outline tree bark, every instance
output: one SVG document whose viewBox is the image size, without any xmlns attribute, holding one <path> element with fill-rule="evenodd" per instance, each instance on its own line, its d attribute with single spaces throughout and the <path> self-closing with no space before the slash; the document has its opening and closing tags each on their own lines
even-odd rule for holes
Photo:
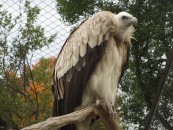
<svg viewBox="0 0 173 130">
<path fill-rule="evenodd" d="M 20 130 L 50 130 L 55 130 L 59 128 L 68 124 L 79 122 L 83 121 L 84 120 L 89 117 L 96 116 L 94 115 L 99 115 L 104 121 L 107 125 L 105 127 L 108 129 L 115 130 L 119 130 L 119 125 L 116 119 L 116 116 L 111 116 L 109 112 L 108 113 L 108 108 L 106 103 L 104 102 L 102 102 L 97 106 L 94 104 L 81 110 L 73 112 L 69 114 L 57 117 L 53 117 L 49 118 L 45 121 L 35 124 L 31 126 L 26 127 Z"/>
</svg>

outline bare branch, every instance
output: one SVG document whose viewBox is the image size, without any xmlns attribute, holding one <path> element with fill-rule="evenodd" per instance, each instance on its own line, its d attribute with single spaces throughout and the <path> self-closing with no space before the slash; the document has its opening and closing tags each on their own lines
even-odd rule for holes
<svg viewBox="0 0 173 130">
<path fill-rule="evenodd" d="M 49 118 L 45 121 L 38 123 L 28 127 L 23 128 L 22 130 L 51 130 L 55 130 L 59 128 L 68 124 L 80 122 L 84 120 L 89 117 L 91 117 L 95 115 L 99 115 L 104 121 L 105 123 L 110 125 L 106 125 L 106 127 L 112 130 L 119 130 L 119 126 L 114 117 L 111 117 L 109 113 L 107 108 L 108 108 L 106 103 L 105 102 L 101 102 L 99 106 L 97 106 L 94 104 L 81 110 L 77 111 L 74 112 L 63 116 L 57 117 L 53 117 Z"/>
</svg>

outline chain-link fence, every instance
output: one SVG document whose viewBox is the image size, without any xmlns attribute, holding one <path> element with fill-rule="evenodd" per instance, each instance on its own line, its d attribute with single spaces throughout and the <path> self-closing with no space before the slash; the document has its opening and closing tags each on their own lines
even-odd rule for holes
<svg viewBox="0 0 173 130">
<path fill-rule="evenodd" d="M 64 43 L 69 34 L 71 27 L 62 22 L 60 16 L 57 12 L 56 6 L 56 2 L 55 0 L 51 0 L 45 1 L 39 0 L 37 1 L 31 1 L 31 3 L 30 3 L 32 7 L 37 6 L 40 10 L 40 12 L 37 17 L 36 22 L 37 25 L 42 25 L 40 26 L 44 28 L 44 33 L 46 37 L 48 37 L 52 35 L 57 33 L 57 36 L 53 43 L 52 43 L 46 47 L 46 46 L 32 53 L 32 58 L 33 62 L 37 61 L 39 58 L 44 57 L 56 56 L 63 43 Z M 1 10 L 6 10 L 7 12 L 12 14 L 12 18 L 14 18 L 18 16 L 21 16 L 19 20 L 17 22 L 14 28 L 10 33 L 8 37 L 10 38 L 7 40 L 10 40 L 19 34 L 19 31 L 24 25 L 26 21 L 26 13 L 24 13 L 25 5 L 25 1 L 23 0 L 2 0 L 0 4 L 2 5 Z"/>
<path fill-rule="evenodd" d="M 57 12 L 55 0 L 49 0 L 45 1 L 39 0 L 35 1 L 15 0 L 2 0 L 0 3 L 0 50 L 1 60 L 0 64 L 1 68 L 0 76 L 1 82 L 1 99 L 0 104 L 1 108 L 0 113 L 1 118 L 6 120 L 7 125 L 7 129 L 12 128 L 17 129 L 33 123 L 37 120 L 38 121 L 44 120 L 51 116 L 52 103 L 51 94 L 51 72 L 55 57 L 57 57 L 59 51 L 68 36 L 70 31 L 72 27 L 66 24 L 60 20 L 60 16 Z M 9 91 L 16 93 L 12 95 L 8 93 Z M 18 104 L 24 104 L 22 105 L 16 105 Z"/>
<path fill-rule="evenodd" d="M 0 119 L 6 120 L 7 128 L 11 128 L 18 129 L 26 126 L 46 119 L 51 116 L 52 105 L 51 92 L 51 84 L 52 68 L 54 64 L 54 61 L 71 30 L 76 26 L 76 22 L 100 10 L 109 10 L 113 12 L 118 12 L 124 10 L 129 11 L 140 20 L 134 36 L 137 39 L 133 41 L 132 50 L 128 71 L 122 80 L 119 88 L 121 94 L 117 100 L 118 104 L 117 109 L 122 128 L 126 130 L 143 129 L 144 127 L 147 115 L 151 107 L 159 81 L 162 76 L 169 50 L 171 48 L 173 40 L 172 32 L 173 28 L 172 18 L 173 13 L 172 9 L 171 0 L 164 2 L 157 2 L 153 0 L 150 2 L 146 0 L 143 2 L 138 0 L 129 2 L 125 1 L 98 1 L 86 0 L 81 1 L 41 0 L 0 0 L 0 59 L 1 57 L 0 66 Z M 173 72 L 172 69 L 166 83 L 166 87 L 161 98 L 153 120 L 150 129 L 157 130 L 173 130 L 173 112 L 172 110 L 173 104 L 172 96 Z M 101 124 L 95 124 L 96 129 L 103 129 Z"/>
</svg>

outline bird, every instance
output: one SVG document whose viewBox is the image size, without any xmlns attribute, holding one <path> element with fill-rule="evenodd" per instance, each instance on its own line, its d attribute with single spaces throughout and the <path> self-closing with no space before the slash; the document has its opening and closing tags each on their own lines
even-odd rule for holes
<svg viewBox="0 0 173 130">
<path fill-rule="evenodd" d="M 134 30 L 134 26 L 138 21 L 136 17 L 127 12 L 123 11 L 116 14 L 108 11 L 101 11 L 94 14 L 88 18 L 84 20 L 81 24 L 72 31 L 62 47 L 57 57 L 53 71 L 52 82 L 53 109 L 52 115 L 53 117 L 60 116 L 82 109 L 98 101 L 105 101 L 108 105 L 110 112 L 114 112 L 113 107 L 115 106 L 115 102 L 117 91 L 118 84 L 123 74 L 127 67 L 130 51 L 131 39 L 133 38 Z M 60 130 L 88 130 L 91 119 L 90 118 L 78 123 L 74 124 L 70 124 L 61 128 Z"/>
</svg>

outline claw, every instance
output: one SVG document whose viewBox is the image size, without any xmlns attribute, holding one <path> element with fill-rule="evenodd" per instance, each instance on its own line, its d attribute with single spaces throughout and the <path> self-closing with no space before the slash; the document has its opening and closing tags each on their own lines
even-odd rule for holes
<svg viewBox="0 0 173 130">
<path fill-rule="evenodd" d="M 100 100 L 96 99 L 96 106 L 99 106 L 101 102 Z"/>
<path fill-rule="evenodd" d="M 107 101 L 106 103 L 107 103 L 108 110 L 111 117 L 111 118 L 115 118 L 116 116 L 116 112 L 114 106 L 111 102 Z"/>
<path fill-rule="evenodd" d="M 111 118 L 116 118 L 117 115 L 113 104 L 111 102 L 107 101 L 101 101 L 97 99 L 96 100 L 96 106 L 100 106 L 99 105 L 104 102 L 106 103 L 106 107 L 103 106 L 106 111 L 108 111 Z"/>
</svg>

